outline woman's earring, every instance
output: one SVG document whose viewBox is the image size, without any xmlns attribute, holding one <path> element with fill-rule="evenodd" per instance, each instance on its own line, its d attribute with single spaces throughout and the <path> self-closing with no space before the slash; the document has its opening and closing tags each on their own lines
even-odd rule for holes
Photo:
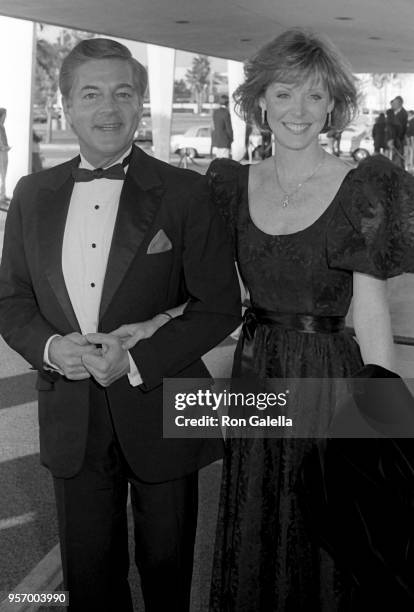
<svg viewBox="0 0 414 612">
<path fill-rule="evenodd" d="M 332 127 L 332 114 L 330 111 L 327 116 L 327 127 L 330 128 Z"/>
<path fill-rule="evenodd" d="M 261 120 L 263 126 L 267 121 L 267 112 L 262 106 L 261 109 Z"/>
</svg>

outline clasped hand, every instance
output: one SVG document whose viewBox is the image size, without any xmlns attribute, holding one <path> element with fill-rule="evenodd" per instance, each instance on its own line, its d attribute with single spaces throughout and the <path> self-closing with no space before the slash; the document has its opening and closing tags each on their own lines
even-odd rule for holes
<svg viewBox="0 0 414 612">
<path fill-rule="evenodd" d="M 65 336 L 54 338 L 50 344 L 49 351 L 50 361 L 59 368 L 69 380 L 83 380 L 92 376 L 100 385 L 106 387 L 129 372 L 129 360 L 127 350 L 123 348 L 121 339 L 110 334 L 95 333 L 83 335 L 75 332 Z M 101 344 L 101 348 L 97 348 L 97 344 Z"/>
<path fill-rule="evenodd" d="M 134 347 L 137 342 L 153 335 L 158 328 L 165 324 L 168 319 L 163 315 L 158 315 L 151 319 L 138 323 L 123 325 L 109 334 L 101 333 L 92 333 L 84 335 L 75 332 L 62 337 L 55 337 L 49 345 L 49 357 L 51 362 L 59 368 L 68 379 L 75 380 L 80 380 L 92 377 L 101 385 L 106 387 L 129 372 L 130 368 L 128 350 Z M 102 348 L 97 348 L 98 343 Z"/>
</svg>

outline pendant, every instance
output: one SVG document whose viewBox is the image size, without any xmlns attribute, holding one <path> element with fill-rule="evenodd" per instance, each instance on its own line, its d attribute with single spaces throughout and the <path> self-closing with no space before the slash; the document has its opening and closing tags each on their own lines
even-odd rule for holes
<svg viewBox="0 0 414 612">
<path fill-rule="evenodd" d="M 282 200 L 282 207 L 285 208 L 288 206 L 289 202 L 289 194 L 285 194 Z"/>
</svg>

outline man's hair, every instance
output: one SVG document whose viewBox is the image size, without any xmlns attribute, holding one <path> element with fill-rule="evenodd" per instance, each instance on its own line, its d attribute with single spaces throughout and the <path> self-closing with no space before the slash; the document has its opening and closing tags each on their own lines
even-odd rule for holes
<svg viewBox="0 0 414 612">
<path fill-rule="evenodd" d="M 86 39 L 77 44 L 63 60 L 59 77 L 59 85 L 63 98 L 68 99 L 70 96 L 75 76 L 76 69 L 83 64 L 91 60 L 108 59 L 112 59 L 123 60 L 129 63 L 132 69 L 134 84 L 140 100 L 143 100 L 147 88 L 148 80 L 147 71 L 143 65 L 134 58 L 128 48 L 120 43 L 110 39 L 100 38 Z"/>
<path fill-rule="evenodd" d="M 348 63 L 336 47 L 326 38 L 306 29 L 293 28 L 286 31 L 264 46 L 244 65 L 245 81 L 234 93 L 234 98 L 238 112 L 248 123 L 255 123 L 261 130 L 270 131 L 267 122 L 263 124 L 261 116 L 260 100 L 272 83 L 279 82 L 299 85 L 309 78 L 320 81 L 327 87 L 330 97 L 335 103 L 332 111 L 330 129 L 342 130 L 356 115 L 358 96 L 352 71 Z M 325 125 L 324 132 L 329 128 Z"/>
<path fill-rule="evenodd" d="M 403 103 L 403 98 L 399 95 L 395 97 L 392 101 L 392 102 L 397 101 L 402 105 Z"/>
</svg>

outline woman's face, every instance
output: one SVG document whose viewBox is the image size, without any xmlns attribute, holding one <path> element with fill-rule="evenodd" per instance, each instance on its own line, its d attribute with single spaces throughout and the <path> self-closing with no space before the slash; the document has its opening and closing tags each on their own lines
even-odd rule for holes
<svg viewBox="0 0 414 612">
<path fill-rule="evenodd" d="M 330 98 L 327 88 L 320 79 L 310 78 L 302 84 L 274 82 L 267 89 L 260 105 L 267 111 L 267 121 L 272 130 L 278 144 L 293 150 L 302 150 L 317 140 L 319 134 L 325 125 L 327 114 L 332 111 L 334 104 Z"/>
</svg>

